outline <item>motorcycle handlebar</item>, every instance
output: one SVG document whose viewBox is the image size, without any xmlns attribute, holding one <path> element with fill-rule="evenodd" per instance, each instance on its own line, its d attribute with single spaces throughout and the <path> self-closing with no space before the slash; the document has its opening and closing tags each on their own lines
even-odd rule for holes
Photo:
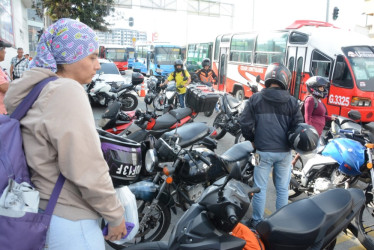
<svg viewBox="0 0 374 250">
<path fill-rule="evenodd" d="M 236 224 L 238 221 L 238 216 L 237 218 L 235 210 L 233 206 L 234 205 L 228 205 L 226 208 L 226 213 L 227 217 L 232 224 Z"/>
<path fill-rule="evenodd" d="M 211 167 L 212 164 L 211 163 L 209 160 L 200 154 L 198 154 L 198 156 L 200 159 L 202 161 L 210 167 Z"/>
</svg>

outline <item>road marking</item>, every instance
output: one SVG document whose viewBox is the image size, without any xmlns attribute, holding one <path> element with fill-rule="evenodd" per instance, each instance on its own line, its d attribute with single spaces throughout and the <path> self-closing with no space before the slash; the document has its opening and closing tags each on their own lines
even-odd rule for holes
<svg viewBox="0 0 374 250">
<path fill-rule="evenodd" d="M 272 213 L 269 209 L 265 208 L 265 214 L 267 215 L 271 215 Z"/>
</svg>

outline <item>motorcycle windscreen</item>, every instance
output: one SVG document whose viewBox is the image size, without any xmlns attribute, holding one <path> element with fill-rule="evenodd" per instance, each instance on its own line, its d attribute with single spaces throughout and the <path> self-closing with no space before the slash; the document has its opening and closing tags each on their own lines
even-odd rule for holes
<svg viewBox="0 0 374 250">
<path fill-rule="evenodd" d="M 337 161 L 340 165 L 339 170 L 345 174 L 352 176 L 361 175 L 360 169 L 361 165 L 365 163 L 365 148 L 358 142 L 350 139 L 344 138 L 339 138 L 333 140 L 327 144 L 325 148 L 322 152 L 322 155 L 331 157 Z"/>
</svg>

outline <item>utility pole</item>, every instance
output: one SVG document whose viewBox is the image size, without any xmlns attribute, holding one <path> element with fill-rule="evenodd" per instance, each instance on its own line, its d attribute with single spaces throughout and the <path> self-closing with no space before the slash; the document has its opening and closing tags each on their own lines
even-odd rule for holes
<svg viewBox="0 0 374 250">
<path fill-rule="evenodd" d="M 327 0 L 326 15 L 326 22 L 328 22 L 329 18 L 329 7 L 330 3 L 329 5 L 330 1 L 331 0 Z"/>
</svg>

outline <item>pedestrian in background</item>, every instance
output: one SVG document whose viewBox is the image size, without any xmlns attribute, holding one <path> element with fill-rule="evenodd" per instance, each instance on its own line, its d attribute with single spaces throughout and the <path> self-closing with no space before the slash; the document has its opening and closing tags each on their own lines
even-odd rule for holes
<svg viewBox="0 0 374 250">
<path fill-rule="evenodd" d="M 254 182 L 255 186 L 260 188 L 261 192 L 255 193 L 252 201 L 253 211 L 252 221 L 250 226 L 254 227 L 263 220 L 266 198 L 267 185 L 270 172 L 273 166 L 273 179 L 276 191 L 276 209 L 278 210 L 288 204 L 288 187 L 290 182 L 291 168 L 291 151 L 288 144 L 287 134 L 290 129 L 303 122 L 303 118 L 297 100 L 287 91 L 291 78 L 291 73 L 286 67 L 280 64 L 270 64 L 266 72 L 264 82 L 266 87 L 260 92 L 253 94 L 247 101 L 245 108 L 240 117 L 240 122 L 242 134 L 245 139 L 251 141 L 259 157 L 259 161 L 254 168 Z"/>
<path fill-rule="evenodd" d="M 168 78 L 166 79 L 164 83 L 159 86 L 162 86 L 167 85 L 169 82 L 174 80 L 176 85 L 177 93 L 179 100 L 179 101 L 181 108 L 185 108 L 185 104 L 184 102 L 187 89 L 185 88 L 190 84 L 191 80 L 191 79 L 190 75 L 187 70 L 184 70 L 183 66 L 183 62 L 181 59 L 177 59 L 174 64 L 174 67 L 175 71 L 169 74 Z"/>
<path fill-rule="evenodd" d="M 31 180 L 40 194 L 40 209 L 45 210 L 60 172 L 66 179 L 54 210 L 46 240 L 46 249 L 98 249 L 105 250 L 105 242 L 99 223 L 99 218 L 103 217 L 109 224 L 107 240 L 118 240 L 126 234 L 124 215 L 124 210 L 120 202 L 117 198 L 109 172 L 109 168 L 103 156 L 100 140 L 97 132 L 93 115 L 83 84 L 90 83 L 100 66 L 98 59 L 98 40 L 94 31 L 86 25 L 78 21 L 64 18 L 59 20 L 50 26 L 42 35 L 37 46 L 37 53 L 30 65 L 30 70 L 24 72 L 24 76 L 11 84 L 3 102 L 11 114 L 36 84 L 49 77 L 55 76 L 59 78 L 51 81 L 44 87 L 39 96 L 24 118 L 20 120 L 21 125 L 23 141 L 27 162 L 31 170 Z"/>
<path fill-rule="evenodd" d="M 25 57 L 23 55 L 23 48 L 18 48 L 17 51 L 17 56 L 12 58 L 11 63 L 10 72 L 11 80 L 14 80 L 20 78 L 25 70 L 27 70 L 29 64 L 29 60 Z"/>
<path fill-rule="evenodd" d="M 5 94 L 7 91 L 9 86 L 9 82 L 11 81 L 9 76 L 4 69 L 0 66 L 0 114 L 7 114 L 7 112 L 4 104 L 3 101 Z M 5 57 L 6 51 L 5 52 L 6 47 L 11 47 L 11 45 L 0 40 L 0 62 L 4 61 Z"/>
</svg>

